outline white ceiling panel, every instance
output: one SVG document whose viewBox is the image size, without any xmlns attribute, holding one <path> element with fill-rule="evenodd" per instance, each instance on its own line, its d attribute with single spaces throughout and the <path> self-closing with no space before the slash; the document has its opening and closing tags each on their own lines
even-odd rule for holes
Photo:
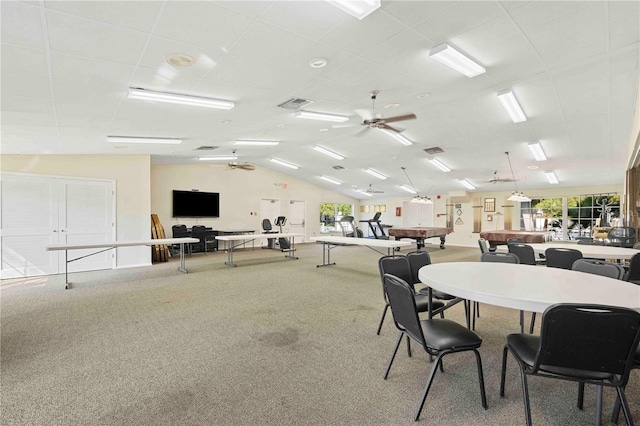
<svg viewBox="0 0 640 426">
<path fill-rule="evenodd" d="M 382 7 L 360 21 L 323 1 L 120 1 L 78 2 L 61 0 L 49 2 L 2 2 L 1 96 L 2 153 L 86 153 L 153 154 L 153 163 L 195 163 L 201 145 L 219 146 L 213 153 L 237 153 L 245 161 L 355 196 L 353 185 L 365 188 L 371 183 L 385 190 L 385 196 L 403 196 L 397 185 L 407 183 L 400 167 L 406 167 L 422 192 L 434 185 L 433 194 L 463 189 L 455 179 L 465 177 L 486 191 L 499 188 L 487 183 L 496 169 L 506 173 L 505 150 L 511 152 L 519 187 L 525 190 L 548 187 L 541 171 L 551 167 L 561 179 L 561 186 L 622 183 L 630 149 L 630 128 L 637 97 L 640 43 L 638 2 L 546 2 L 472 2 L 382 1 Z M 126 99 L 128 86 L 231 100 L 236 106 L 229 111 Z M 471 79 L 429 58 L 429 50 L 444 41 L 454 45 L 485 66 L 487 72 Z M 407 148 L 375 128 L 364 125 L 354 109 L 373 109 L 370 91 L 379 89 L 374 112 L 385 118 L 413 112 L 417 119 L 392 123 L 415 143 Z M 293 96 L 315 101 L 304 109 L 348 115 L 350 120 L 342 124 L 294 118 L 295 110 L 276 107 Z M 185 143 L 175 146 L 141 146 L 108 144 L 106 135 L 182 137 Z M 514 125 L 501 107 L 495 94 L 512 88 L 529 119 Z M 454 170 L 446 175 L 432 168 L 424 148 L 442 146 L 441 159 Z M 279 139 L 280 145 L 266 149 L 233 146 L 234 139 Z M 165 57 L 172 53 L 189 54 L 197 60 L 193 67 L 180 68 L 166 64 Z M 532 140 L 540 140 L 550 160 L 537 165 L 526 146 Z M 317 143 L 348 157 L 340 162 L 317 154 L 312 148 Z M 267 160 L 275 156 L 301 165 L 300 171 L 283 170 Z M 389 181 L 377 182 L 362 170 L 369 166 L 389 175 Z M 345 183 L 337 187 L 317 181 L 320 174 L 335 177 Z M 311 68 L 308 62 L 322 56 L 329 61 L 324 68 Z M 346 169 L 338 171 L 331 168 L 337 162 Z"/>
</svg>

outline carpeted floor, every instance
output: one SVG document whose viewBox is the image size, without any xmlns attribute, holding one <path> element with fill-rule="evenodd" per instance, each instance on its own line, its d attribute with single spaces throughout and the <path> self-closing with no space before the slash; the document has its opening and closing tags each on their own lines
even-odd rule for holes
<svg viewBox="0 0 640 426">
<path fill-rule="evenodd" d="M 1 282 L 1 425 L 409 425 L 431 366 L 425 354 L 416 348 L 411 359 L 401 350 L 386 381 L 381 378 L 398 335 L 389 314 L 380 336 L 374 334 L 384 306 L 377 262 L 380 255 L 364 247 L 339 247 L 331 253 L 336 266 L 316 268 L 323 258 L 320 244 L 298 245 L 299 261 L 286 260 L 281 252 L 257 249 L 237 252 L 235 258 L 238 268 L 227 268 L 225 253 L 195 254 L 187 259 L 188 275 L 177 272 L 178 259 L 148 267 L 71 274 L 72 289 L 64 291 L 64 275 Z M 445 374 L 438 373 L 420 418 L 422 424 L 449 425 L 514 425 L 525 424 L 519 375 L 514 360 L 509 360 L 506 398 L 498 397 L 501 353 L 506 334 L 519 331 L 518 312 L 482 304 L 476 331 L 483 337 L 482 353 L 489 410 L 481 408 L 475 363 L 472 353 L 455 354 L 445 358 Z M 577 384 L 538 378 L 529 380 L 534 425 L 592 425 L 595 391 L 587 386 L 584 412 L 576 409 Z M 428 248 L 434 263 L 479 260 L 479 250 L 452 246 L 440 251 L 436 246 Z M 640 371 L 633 371 L 627 392 L 634 418 L 640 422 Z M 608 422 L 615 394 L 611 389 L 605 389 L 604 424 Z M 463 306 L 459 305 L 447 311 L 447 317 L 464 323 Z"/>
</svg>

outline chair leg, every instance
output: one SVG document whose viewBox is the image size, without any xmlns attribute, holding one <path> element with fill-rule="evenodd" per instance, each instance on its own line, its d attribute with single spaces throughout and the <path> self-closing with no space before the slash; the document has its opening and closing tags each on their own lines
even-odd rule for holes
<svg viewBox="0 0 640 426">
<path fill-rule="evenodd" d="M 531 411 L 530 403 L 529 398 L 528 385 L 527 378 L 522 366 L 520 366 L 520 370 L 522 382 L 524 404 L 526 417 L 526 422 L 527 426 L 532 426 Z"/>
<path fill-rule="evenodd" d="M 621 402 L 619 397 L 617 397 L 614 406 L 611 419 L 610 422 L 613 424 L 617 424 L 619 419 L 619 414 L 621 406 Z"/>
<path fill-rule="evenodd" d="M 388 302 L 385 306 L 376 334 L 379 335 L 389 306 Z"/>
<path fill-rule="evenodd" d="M 596 388 L 596 408 L 595 412 L 594 425 L 599 426 L 601 425 L 602 411 L 603 386 L 601 385 L 597 385 Z"/>
<path fill-rule="evenodd" d="M 390 369 L 396 355 L 404 334 L 405 333 L 401 332 L 397 342 L 395 348 L 384 375 L 384 379 L 386 380 L 388 376 Z"/>
<path fill-rule="evenodd" d="M 521 329 L 520 333 L 523 334 L 524 332 L 524 311 L 520 310 L 520 329 Z"/>
<path fill-rule="evenodd" d="M 505 393 L 505 386 L 506 370 L 507 362 L 508 348 L 506 345 L 503 350 L 502 368 L 501 373 L 500 393 L 500 397 L 504 397 Z"/>
<path fill-rule="evenodd" d="M 584 390 L 585 384 L 581 382 L 579 384 L 578 392 L 578 396 L 577 407 L 579 410 L 583 410 Z"/>
<path fill-rule="evenodd" d="M 534 330 L 536 316 L 536 312 L 532 312 L 531 322 L 530 326 L 530 330 L 529 333 L 532 334 L 533 334 Z"/>
<path fill-rule="evenodd" d="M 409 336 L 407 334 L 406 338 L 407 346 L 408 357 L 412 357 L 411 348 L 411 344 Z"/>
<path fill-rule="evenodd" d="M 481 395 L 481 402 L 484 409 L 488 409 L 485 390 L 482 363 L 480 353 L 476 349 L 472 349 L 476 357 L 478 371 L 479 383 Z"/>
<path fill-rule="evenodd" d="M 470 308 L 470 304 L 469 300 L 463 300 L 464 307 L 465 311 L 466 324 L 468 329 L 471 329 L 471 325 Z"/>
<path fill-rule="evenodd" d="M 439 365 L 444 354 L 449 352 L 442 352 L 437 356 L 435 365 L 433 365 L 423 392 L 420 403 L 413 419 L 418 422 L 420 414 L 425 403 L 427 395 L 431 386 Z"/>
<path fill-rule="evenodd" d="M 632 418 L 624 390 L 624 388 L 620 387 L 616 387 L 616 389 L 618 393 L 618 397 L 620 401 L 627 424 L 627 426 L 634 426 L 633 418 Z"/>
</svg>

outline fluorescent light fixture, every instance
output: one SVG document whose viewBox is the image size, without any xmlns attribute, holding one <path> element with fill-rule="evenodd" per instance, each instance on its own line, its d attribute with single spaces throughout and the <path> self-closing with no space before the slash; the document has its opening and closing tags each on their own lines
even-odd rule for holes
<svg viewBox="0 0 640 426">
<path fill-rule="evenodd" d="M 302 118 L 318 120 L 336 122 L 345 122 L 349 120 L 349 117 L 341 115 L 307 111 L 298 111 L 293 115 L 298 118 Z"/>
<path fill-rule="evenodd" d="M 230 161 L 237 160 L 238 156 L 216 156 L 214 157 L 199 157 L 198 160 L 203 161 Z"/>
<path fill-rule="evenodd" d="M 107 141 L 113 143 L 134 143 L 157 144 L 181 144 L 183 139 L 169 138 L 143 137 L 118 136 L 107 136 Z"/>
<path fill-rule="evenodd" d="M 326 176 L 320 176 L 320 178 L 324 180 L 337 185 L 341 185 L 343 183 L 337 180 Z"/>
<path fill-rule="evenodd" d="M 360 20 L 361 20 L 372 12 L 380 7 L 380 0 L 326 0 L 326 2 L 336 7 Z"/>
<path fill-rule="evenodd" d="M 510 197 L 508 199 L 509 201 L 524 202 L 530 202 L 531 200 L 530 198 L 526 196 L 523 192 L 520 192 L 514 191 Z"/>
<path fill-rule="evenodd" d="M 387 130 L 388 129 L 378 129 L 385 133 L 389 135 L 402 143 L 403 145 L 408 146 L 413 145 L 413 142 L 408 139 L 399 133 Z"/>
<path fill-rule="evenodd" d="M 470 78 L 486 72 L 485 68 L 480 65 L 462 53 L 446 43 L 443 43 L 431 49 L 429 56 L 435 60 L 465 75 Z"/>
<path fill-rule="evenodd" d="M 559 181 L 554 171 L 545 171 L 544 174 L 550 184 L 558 184 L 559 182 Z"/>
<path fill-rule="evenodd" d="M 449 172 L 452 170 L 444 164 L 442 162 L 435 158 L 434 158 L 427 160 L 444 172 Z"/>
<path fill-rule="evenodd" d="M 361 190 L 356 190 L 356 192 L 358 192 L 364 195 L 371 197 L 373 195 L 365 191 Z"/>
<path fill-rule="evenodd" d="M 299 169 L 299 166 L 294 165 L 290 163 L 275 158 L 271 158 L 270 161 L 280 165 L 286 167 L 293 169 Z"/>
<path fill-rule="evenodd" d="M 339 160 L 343 160 L 344 158 L 343 156 L 320 146 L 314 146 L 313 149 L 319 152 L 331 157 Z"/>
<path fill-rule="evenodd" d="M 460 179 L 458 182 L 466 188 L 472 190 L 477 188 L 465 179 Z"/>
<path fill-rule="evenodd" d="M 377 178 L 382 180 L 386 180 L 387 178 L 388 177 L 384 175 L 371 169 L 367 168 L 368 169 L 364 169 L 365 172 Z"/>
<path fill-rule="evenodd" d="M 412 194 L 417 194 L 417 191 L 414 189 L 410 187 L 405 185 L 402 185 L 398 187 L 402 189 L 404 189 L 403 190 Z"/>
<path fill-rule="evenodd" d="M 128 94 L 128 98 L 133 99 L 171 103 L 184 105 L 197 106 L 229 110 L 234 107 L 234 103 L 230 101 L 180 94 L 155 91 L 138 88 L 129 88 Z"/>
<path fill-rule="evenodd" d="M 542 148 L 539 142 L 534 142 L 536 143 L 532 143 L 528 144 L 528 147 L 532 153 L 536 161 L 546 161 L 547 157 Z"/>
<path fill-rule="evenodd" d="M 505 90 L 498 93 L 497 96 L 503 107 L 506 111 L 514 123 L 525 122 L 527 119 L 517 100 L 515 96 L 511 90 Z"/>
<path fill-rule="evenodd" d="M 278 141 L 256 140 L 236 140 L 233 145 L 237 145 L 258 146 L 274 146 L 279 144 L 279 142 Z"/>
</svg>

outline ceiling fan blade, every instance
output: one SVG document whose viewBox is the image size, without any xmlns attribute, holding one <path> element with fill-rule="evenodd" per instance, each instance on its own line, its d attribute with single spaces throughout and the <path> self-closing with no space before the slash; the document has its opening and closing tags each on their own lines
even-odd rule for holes
<svg viewBox="0 0 640 426">
<path fill-rule="evenodd" d="M 370 120 L 375 118 L 373 112 L 369 110 L 363 109 L 355 109 L 357 110 L 353 110 L 363 119 L 366 120 Z"/>
<path fill-rule="evenodd" d="M 406 115 L 384 118 L 380 121 L 387 123 L 399 121 L 414 119 L 418 118 L 415 114 L 411 113 L 412 114 L 406 114 Z"/>
<path fill-rule="evenodd" d="M 248 163 L 242 163 L 237 166 L 237 167 L 244 170 L 254 170 L 255 168 L 256 167 L 252 164 Z"/>
<path fill-rule="evenodd" d="M 384 123 L 381 123 L 377 125 L 377 128 L 382 129 L 383 129 L 397 133 L 401 133 L 401 130 L 398 129 L 388 125 Z"/>
<path fill-rule="evenodd" d="M 369 128 L 368 126 L 366 127 L 365 127 L 356 133 L 355 134 L 354 136 L 359 137 L 363 136 Z"/>
</svg>

